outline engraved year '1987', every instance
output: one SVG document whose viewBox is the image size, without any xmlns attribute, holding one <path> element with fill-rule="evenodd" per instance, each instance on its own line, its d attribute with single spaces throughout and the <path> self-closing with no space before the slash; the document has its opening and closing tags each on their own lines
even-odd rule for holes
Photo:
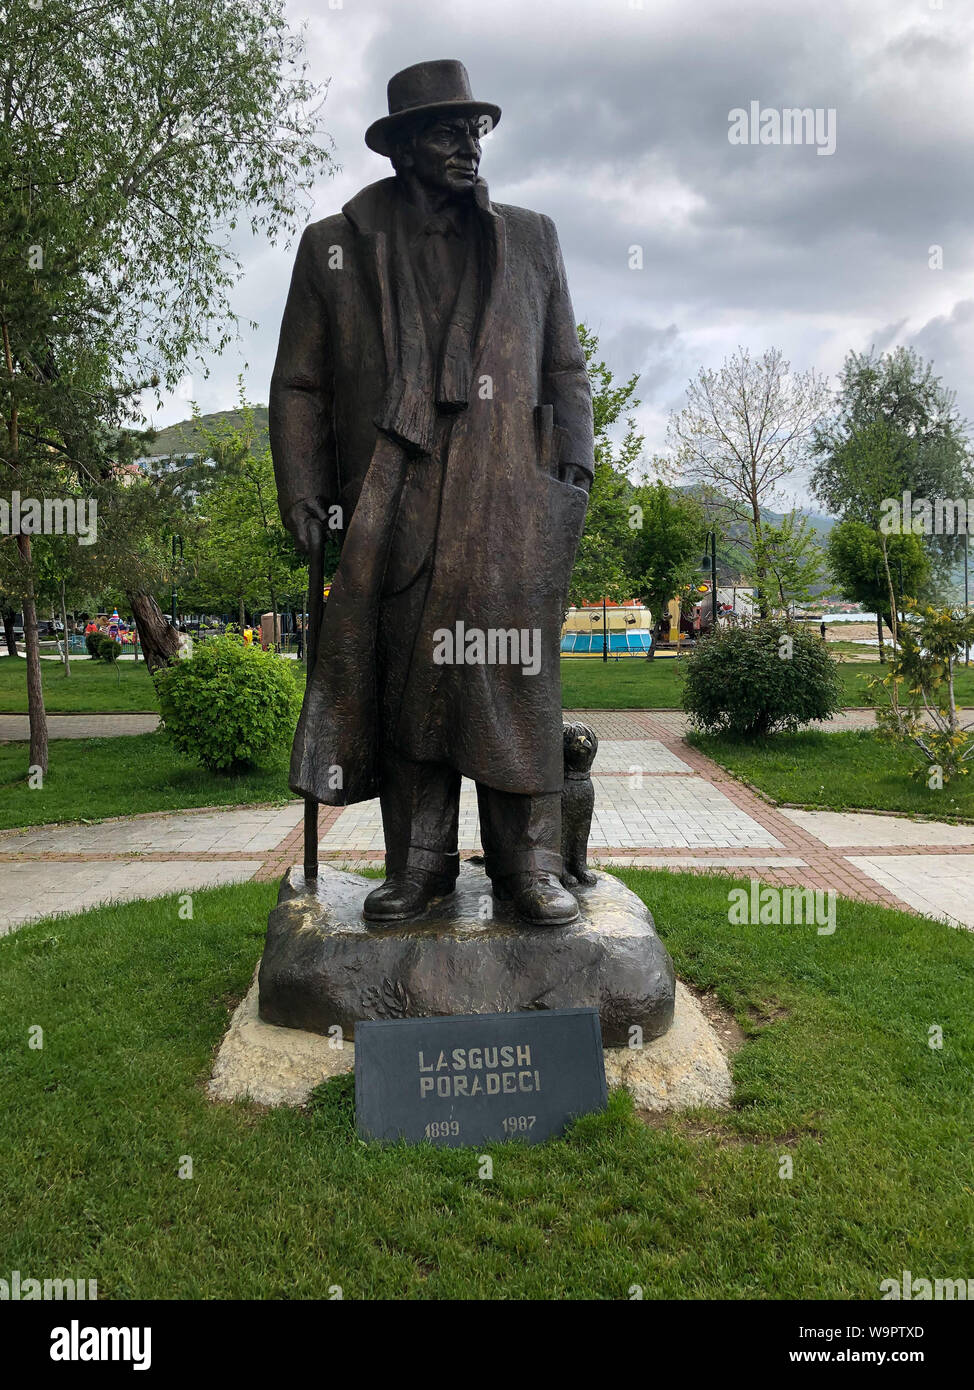
<svg viewBox="0 0 974 1390">
<path fill-rule="evenodd" d="M 536 1116 L 532 1115 L 506 1116 L 502 1122 L 503 1127 L 508 1134 L 517 1133 L 524 1133 L 532 1129 L 536 1121 Z"/>
</svg>

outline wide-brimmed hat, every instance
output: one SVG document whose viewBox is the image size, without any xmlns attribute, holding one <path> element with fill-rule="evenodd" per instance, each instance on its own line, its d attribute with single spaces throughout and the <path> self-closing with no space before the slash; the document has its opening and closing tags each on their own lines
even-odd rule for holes
<svg viewBox="0 0 974 1390">
<path fill-rule="evenodd" d="M 467 70 L 461 61 L 451 59 L 418 63 L 395 74 L 388 83 L 387 92 L 389 115 L 372 123 L 365 135 L 366 144 L 377 153 L 389 156 L 388 136 L 398 126 L 416 117 L 439 112 L 468 116 L 486 115 L 490 117 L 492 128 L 500 121 L 501 110 L 498 106 L 474 99 Z"/>
</svg>

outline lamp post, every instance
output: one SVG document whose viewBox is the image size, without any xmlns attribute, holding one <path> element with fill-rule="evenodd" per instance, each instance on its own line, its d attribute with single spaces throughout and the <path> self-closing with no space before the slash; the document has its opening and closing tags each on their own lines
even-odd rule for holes
<svg viewBox="0 0 974 1390">
<path fill-rule="evenodd" d="M 968 614 L 969 610 L 969 566 L 968 561 L 969 539 L 969 533 L 965 527 L 964 538 L 964 582 L 965 604 L 965 618 Z M 970 648 L 968 643 L 965 643 L 965 666 L 969 666 L 970 662 Z"/>
<path fill-rule="evenodd" d="M 717 536 L 716 531 L 712 530 L 706 533 L 706 543 L 707 548 L 701 562 L 701 571 L 706 572 L 709 568 L 711 576 L 712 617 L 713 630 L 716 631 L 718 622 L 717 569 Z"/>
<path fill-rule="evenodd" d="M 603 663 L 607 663 L 608 657 L 608 638 L 607 615 L 606 597 L 603 595 Z"/>
<path fill-rule="evenodd" d="M 180 561 L 183 557 L 183 538 L 174 534 L 171 539 L 172 566 L 171 619 L 173 628 L 177 627 L 177 586 L 176 582 L 177 572 L 177 553 Z"/>
<path fill-rule="evenodd" d="M 899 587 L 899 616 L 898 621 L 901 626 L 905 620 L 904 587 L 903 564 L 902 557 L 897 557 L 897 567 Z"/>
</svg>

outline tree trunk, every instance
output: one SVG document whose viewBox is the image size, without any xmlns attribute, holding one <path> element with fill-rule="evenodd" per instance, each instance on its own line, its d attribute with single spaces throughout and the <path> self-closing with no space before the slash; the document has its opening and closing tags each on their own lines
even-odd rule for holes
<svg viewBox="0 0 974 1390">
<path fill-rule="evenodd" d="M 15 618 L 15 611 L 11 608 L 2 608 L 2 619 L 8 656 L 15 657 L 19 655 L 14 634 Z"/>
<path fill-rule="evenodd" d="M 65 584 L 63 579 L 60 586 L 61 612 L 61 620 L 63 632 L 62 638 L 63 644 L 63 661 L 65 677 L 70 677 L 69 636 L 68 632 L 65 591 Z"/>
<path fill-rule="evenodd" d="M 242 640 L 246 623 L 246 616 L 244 600 L 242 595 L 239 600 L 239 631 Z"/>
<path fill-rule="evenodd" d="M 30 738 L 29 747 L 29 763 L 32 768 L 39 768 L 45 775 L 48 769 L 48 733 L 46 712 L 44 704 L 39 647 L 39 641 L 33 579 L 30 573 L 31 557 L 30 536 L 18 535 L 18 549 L 27 569 L 23 599 L 23 612 L 27 674 L 27 688 Z"/>
<path fill-rule="evenodd" d="M 881 614 L 878 611 L 876 616 L 877 622 L 877 629 L 879 649 L 879 660 L 881 664 L 885 664 L 885 660 L 883 636 L 883 623 Z"/>
<path fill-rule="evenodd" d="M 890 568 L 885 535 L 881 534 L 880 538 L 891 613 L 890 622 L 894 651 L 899 648 L 899 623 L 896 600 Z"/>
<path fill-rule="evenodd" d="M 178 654 L 179 642 L 177 631 L 162 613 L 153 597 L 141 590 L 127 594 L 131 605 L 144 658 L 150 674 L 171 664 Z"/>
</svg>

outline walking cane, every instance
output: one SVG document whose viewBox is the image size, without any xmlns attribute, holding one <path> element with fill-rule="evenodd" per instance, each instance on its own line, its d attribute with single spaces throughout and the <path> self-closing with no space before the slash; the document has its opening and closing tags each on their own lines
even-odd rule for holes
<svg viewBox="0 0 974 1390">
<path fill-rule="evenodd" d="M 307 660 L 307 680 L 312 680 L 317 659 L 323 612 L 324 564 L 324 533 L 320 522 L 312 521 L 309 530 L 310 545 L 309 552 L 309 608 L 305 647 Z M 318 801 L 307 794 L 304 799 L 304 876 L 307 881 L 318 877 Z"/>
</svg>

